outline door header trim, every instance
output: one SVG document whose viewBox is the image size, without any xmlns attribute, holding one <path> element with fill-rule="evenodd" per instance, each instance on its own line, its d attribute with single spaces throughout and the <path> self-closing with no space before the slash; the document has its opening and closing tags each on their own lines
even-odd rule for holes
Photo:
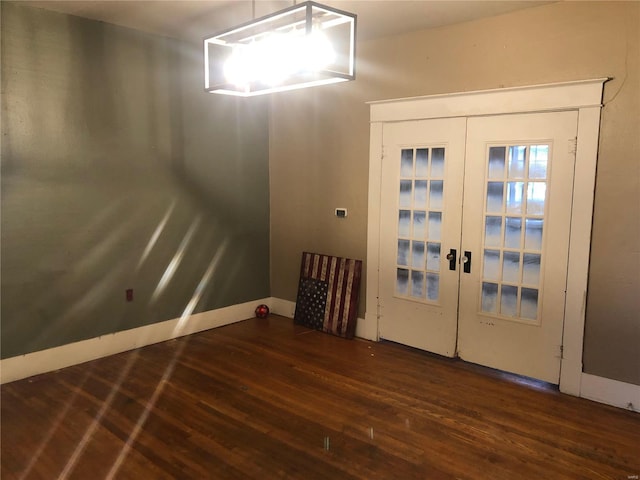
<svg viewBox="0 0 640 480">
<path fill-rule="evenodd" d="M 608 81 L 609 77 L 558 83 L 443 94 L 367 102 L 370 106 L 370 122 L 388 122 L 439 118 L 460 117 L 566 110 L 575 110 L 588 107 L 602 107 L 603 84 Z"/>
</svg>

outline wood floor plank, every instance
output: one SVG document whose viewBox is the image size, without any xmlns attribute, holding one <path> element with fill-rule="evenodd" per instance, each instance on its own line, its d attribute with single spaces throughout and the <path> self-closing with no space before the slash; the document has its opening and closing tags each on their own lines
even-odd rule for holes
<svg viewBox="0 0 640 480">
<path fill-rule="evenodd" d="M 129 479 L 415 479 L 627 479 L 640 474 L 640 415 L 561 394 L 548 385 L 389 343 L 348 340 L 312 331 L 274 315 L 267 319 L 254 319 L 5 385 L 1 389 L 0 475 L 4 479 L 98 478 Z"/>
</svg>

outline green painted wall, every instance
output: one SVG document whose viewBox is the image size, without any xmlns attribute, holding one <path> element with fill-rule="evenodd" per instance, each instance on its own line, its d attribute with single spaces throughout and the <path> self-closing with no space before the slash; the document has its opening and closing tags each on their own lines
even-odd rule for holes
<svg viewBox="0 0 640 480">
<path fill-rule="evenodd" d="M 192 44 L 67 15 L 1 2 L 2 33 L 1 296 L 2 359 L 178 317 L 186 311 L 195 313 L 269 296 L 269 231 L 268 110 L 264 101 L 230 99 L 203 93 L 199 41 Z M 125 302 L 125 289 L 134 289 L 134 302 Z"/>
</svg>

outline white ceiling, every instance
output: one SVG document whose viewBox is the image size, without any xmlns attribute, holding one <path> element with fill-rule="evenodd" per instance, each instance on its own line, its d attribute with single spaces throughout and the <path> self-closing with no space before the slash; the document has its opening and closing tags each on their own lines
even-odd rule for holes
<svg viewBox="0 0 640 480">
<path fill-rule="evenodd" d="M 253 19 L 253 8 L 257 17 L 263 16 L 292 5 L 294 1 L 270 0 L 238 0 L 146 0 L 141 1 L 65 0 L 20 1 L 24 4 L 102 21 L 161 35 L 196 39 Z M 399 0 L 321 0 L 320 3 L 358 14 L 358 37 L 364 40 L 416 30 L 435 27 L 468 21 L 541 5 L 550 2 L 506 0 L 501 1 L 415 0 L 411 1 Z"/>
</svg>

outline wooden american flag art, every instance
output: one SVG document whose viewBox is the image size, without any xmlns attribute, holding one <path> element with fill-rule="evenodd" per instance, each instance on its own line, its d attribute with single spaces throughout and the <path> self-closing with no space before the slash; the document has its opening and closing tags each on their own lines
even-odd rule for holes
<svg viewBox="0 0 640 480">
<path fill-rule="evenodd" d="M 362 261 L 307 252 L 303 252 L 301 266 L 294 322 L 322 331 L 346 338 L 354 338 L 357 317 L 362 267 Z"/>
</svg>

